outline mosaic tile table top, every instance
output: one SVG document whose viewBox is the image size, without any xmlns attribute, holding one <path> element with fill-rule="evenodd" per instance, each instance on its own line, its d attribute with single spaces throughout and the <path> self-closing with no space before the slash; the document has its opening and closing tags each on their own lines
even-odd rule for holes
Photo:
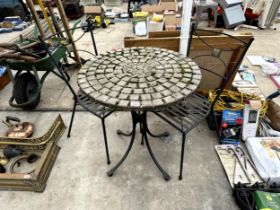
<svg viewBox="0 0 280 210">
<path fill-rule="evenodd" d="M 83 66 L 78 75 L 78 84 L 83 92 L 97 102 L 106 106 L 115 108 L 120 110 L 135 111 L 153 110 L 157 108 L 165 107 L 174 103 L 182 100 L 189 96 L 192 92 L 196 90 L 201 80 L 201 73 L 199 67 L 190 58 L 186 58 L 182 55 L 174 51 L 156 48 L 144 47 L 135 47 L 131 48 L 127 48 L 117 51 L 97 56 L 95 60 L 89 62 Z"/>
</svg>

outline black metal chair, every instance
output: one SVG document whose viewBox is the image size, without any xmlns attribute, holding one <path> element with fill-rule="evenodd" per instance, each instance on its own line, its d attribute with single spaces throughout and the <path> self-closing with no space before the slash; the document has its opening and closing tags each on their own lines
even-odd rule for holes
<svg viewBox="0 0 280 210">
<path fill-rule="evenodd" d="M 220 82 L 212 89 L 217 88 L 217 94 L 212 104 L 209 103 L 208 99 L 196 93 L 193 94 L 185 100 L 166 109 L 154 112 L 159 117 L 182 133 L 182 139 L 180 163 L 179 180 L 183 179 L 182 178 L 184 157 L 185 149 L 186 135 L 204 119 L 210 114 L 213 118 L 215 122 L 216 128 L 218 128 L 218 124 L 214 110 L 215 104 L 220 95 L 235 74 L 236 71 L 239 67 L 249 47 L 254 39 L 252 38 L 247 42 L 239 38 L 223 33 L 214 31 L 202 30 L 198 29 L 194 30 L 194 25 L 191 34 L 197 36 L 195 42 L 199 42 L 201 52 L 195 52 L 196 47 L 192 45 L 194 39 L 192 35 L 190 41 L 187 55 L 196 62 L 202 70 L 220 77 Z M 209 33 L 218 34 L 224 37 L 229 37 L 229 39 L 234 39 L 237 43 L 235 48 L 226 47 L 222 45 L 228 44 L 223 39 L 224 44 L 218 44 L 214 48 L 213 43 L 207 43 L 207 39 L 209 39 Z M 215 60 L 221 64 L 224 69 L 224 75 L 221 75 L 215 71 L 216 70 L 207 68 L 207 56 Z M 205 39 L 197 34 L 207 33 L 208 35 L 206 39 Z M 232 56 L 236 56 L 236 62 L 232 62 Z M 216 129 L 218 136 L 220 130 Z M 225 60 L 230 58 L 230 62 Z"/>
<path fill-rule="evenodd" d="M 105 148 L 107 161 L 107 164 L 110 164 L 110 158 L 108 146 L 106 128 L 105 123 L 105 119 L 115 111 L 111 108 L 109 108 L 97 103 L 94 101 L 80 90 L 79 90 L 77 94 L 74 94 L 74 103 L 72 111 L 72 114 L 68 131 L 68 133 L 67 137 L 69 138 L 71 134 L 73 123 L 77 105 L 79 105 L 92 114 L 100 119 L 102 123 L 102 127 L 104 139 Z M 88 30 L 90 31 L 94 52 L 97 57 L 98 53 L 94 37 L 93 28 L 93 21 L 89 18 L 86 19 L 88 26 L 87 24 Z"/>
<path fill-rule="evenodd" d="M 44 40 L 40 37 L 39 36 L 39 40 L 42 44 L 48 55 L 49 55 L 52 62 L 57 69 L 59 73 L 58 76 L 62 78 L 65 82 L 70 91 L 73 95 L 74 103 L 69 127 L 67 137 L 69 138 L 71 134 L 72 128 L 73 123 L 77 105 L 81 105 L 84 109 L 88 111 L 100 119 L 101 119 L 104 138 L 105 149 L 106 153 L 107 160 L 107 164 L 110 164 L 110 159 L 108 145 L 107 140 L 107 136 L 105 122 L 105 118 L 107 118 L 114 110 L 110 108 L 104 106 L 95 102 L 91 99 L 85 94 L 81 91 L 80 92 L 79 90 L 77 95 L 73 88 L 69 82 L 70 78 L 67 73 L 63 70 L 63 66 L 59 64 L 61 63 L 56 62 L 46 44 L 45 40 Z M 93 22 L 89 19 L 87 19 L 88 27 L 91 34 L 91 36 L 94 52 L 95 50 L 95 55 L 99 55 L 98 54 L 95 42 L 93 30 Z M 83 60 L 82 65 L 83 63 L 87 62 L 82 59 Z"/>
<path fill-rule="evenodd" d="M 197 94 L 193 94 L 193 95 L 189 97 L 185 100 L 179 103 L 165 109 L 165 110 L 158 112 L 153 112 L 158 116 L 182 133 L 181 157 L 180 164 L 180 170 L 179 179 L 182 179 L 183 164 L 184 156 L 184 151 L 187 133 L 191 130 L 202 121 L 202 120 L 206 118 L 209 113 L 211 106 L 207 98 Z"/>
<path fill-rule="evenodd" d="M 107 160 L 107 164 L 110 164 L 110 159 L 108 145 L 107 140 L 107 136 L 105 122 L 105 118 L 106 118 L 111 114 L 115 111 L 114 110 L 110 108 L 104 106 L 95 102 L 85 94 L 81 91 L 79 91 L 76 99 L 74 102 L 71 119 L 68 131 L 68 135 L 66 136 L 70 137 L 73 123 L 77 105 L 81 105 L 84 109 L 88 111 L 100 119 L 101 119 L 103 132 L 104 138 L 105 148 Z"/>
</svg>

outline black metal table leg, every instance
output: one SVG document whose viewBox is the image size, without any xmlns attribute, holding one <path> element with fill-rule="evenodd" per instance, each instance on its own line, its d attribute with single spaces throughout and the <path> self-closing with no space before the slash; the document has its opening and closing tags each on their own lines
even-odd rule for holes
<svg viewBox="0 0 280 210">
<path fill-rule="evenodd" d="M 144 120 L 143 121 L 143 134 L 142 134 L 144 137 L 145 143 L 147 147 L 149 153 L 151 157 L 155 164 L 158 168 L 162 174 L 165 180 L 168 181 L 171 179 L 170 175 L 163 169 L 159 163 L 154 155 L 149 143 L 147 134 L 148 130 L 148 128 L 146 118 L 146 112 L 144 112 L 143 115 Z"/>
<path fill-rule="evenodd" d="M 147 133 L 148 133 L 147 122 L 147 114 L 146 112 L 140 113 L 138 113 L 134 111 L 131 112 L 132 116 L 132 123 L 133 123 L 131 135 L 131 140 L 129 145 L 125 153 L 119 162 L 110 170 L 107 173 L 107 174 L 110 178 L 114 173 L 121 165 L 124 162 L 128 155 L 133 145 L 135 137 L 137 123 L 141 124 L 140 125 L 140 131 L 142 135 L 142 141 L 144 140 L 147 146 L 148 151 L 152 159 L 162 174 L 165 180 L 169 181 L 171 177 L 168 174 L 161 166 L 155 157 L 149 143 Z"/>
<path fill-rule="evenodd" d="M 110 178 L 113 174 L 125 160 L 127 157 L 133 145 L 135 137 L 136 130 L 137 118 L 137 113 L 133 112 L 132 113 L 132 123 L 133 123 L 131 139 L 130 143 L 124 155 L 118 163 L 109 171 L 108 170 L 107 174 Z"/>
<path fill-rule="evenodd" d="M 169 136 L 169 132 L 167 132 L 167 131 L 160 134 L 153 134 L 149 129 L 149 127 L 147 123 L 147 117 L 145 117 L 146 122 L 145 120 L 146 126 L 146 130 L 149 135 L 156 138 L 163 137 L 168 137 Z"/>
<path fill-rule="evenodd" d="M 169 132 L 167 132 L 167 131 L 160 134 L 153 134 L 150 130 L 148 125 L 146 121 L 147 127 L 147 133 L 151 136 L 157 138 L 163 137 L 167 137 L 169 136 Z M 132 132 L 125 132 L 119 129 L 118 128 L 117 133 L 118 135 L 129 136 L 133 135 L 132 134 Z M 143 128 L 141 121 L 140 123 L 140 131 L 142 134 L 142 126 Z M 142 137 L 141 145 L 144 145 L 144 140 Z"/>
<path fill-rule="evenodd" d="M 140 123 L 140 127 L 141 139 L 141 145 L 144 145 L 144 138 L 143 131 L 143 127 L 142 123 Z"/>
</svg>

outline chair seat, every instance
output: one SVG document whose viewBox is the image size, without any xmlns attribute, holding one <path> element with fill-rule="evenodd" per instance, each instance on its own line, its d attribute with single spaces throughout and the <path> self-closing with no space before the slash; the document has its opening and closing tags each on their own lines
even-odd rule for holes
<svg viewBox="0 0 280 210">
<path fill-rule="evenodd" d="M 96 116 L 100 118 L 104 118 L 106 117 L 114 111 L 112 108 L 109 108 L 94 101 L 89 97 L 81 91 L 79 91 L 77 95 L 77 98 L 78 102 L 82 107 Z"/>
<path fill-rule="evenodd" d="M 208 114 L 209 114 L 211 106 L 207 98 L 197 94 L 193 94 L 193 95 L 189 97 L 183 101 L 167 108 L 159 112 L 153 112 L 168 123 L 182 132 L 186 133 L 188 132 L 194 127 L 199 124 L 201 120 L 205 119 Z"/>
</svg>

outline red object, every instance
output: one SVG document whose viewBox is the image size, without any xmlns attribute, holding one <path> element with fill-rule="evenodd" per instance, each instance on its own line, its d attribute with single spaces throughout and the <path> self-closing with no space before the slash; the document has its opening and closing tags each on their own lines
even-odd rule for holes
<svg viewBox="0 0 280 210">
<path fill-rule="evenodd" d="M 236 120 L 236 124 L 241 124 L 239 125 L 243 124 L 243 119 L 241 118 L 237 118 Z"/>
<path fill-rule="evenodd" d="M 223 123 L 222 126 L 223 128 L 227 128 L 228 126 L 228 124 L 227 123 Z"/>
<path fill-rule="evenodd" d="M 243 100 L 244 104 L 250 104 L 250 103 L 249 99 L 246 98 Z"/>
<path fill-rule="evenodd" d="M 247 8 L 245 12 L 245 16 L 249 19 L 252 20 L 256 19 L 261 15 L 259 14 L 254 14 L 252 9 Z"/>
<path fill-rule="evenodd" d="M 274 82 L 278 89 L 280 89 L 280 85 L 279 81 L 280 77 L 279 75 L 272 75 L 270 76 L 273 82 Z"/>
<path fill-rule="evenodd" d="M 218 14 L 221 15 L 222 15 L 222 14 L 224 11 L 222 7 L 220 6 L 218 6 L 217 11 Z"/>
</svg>

